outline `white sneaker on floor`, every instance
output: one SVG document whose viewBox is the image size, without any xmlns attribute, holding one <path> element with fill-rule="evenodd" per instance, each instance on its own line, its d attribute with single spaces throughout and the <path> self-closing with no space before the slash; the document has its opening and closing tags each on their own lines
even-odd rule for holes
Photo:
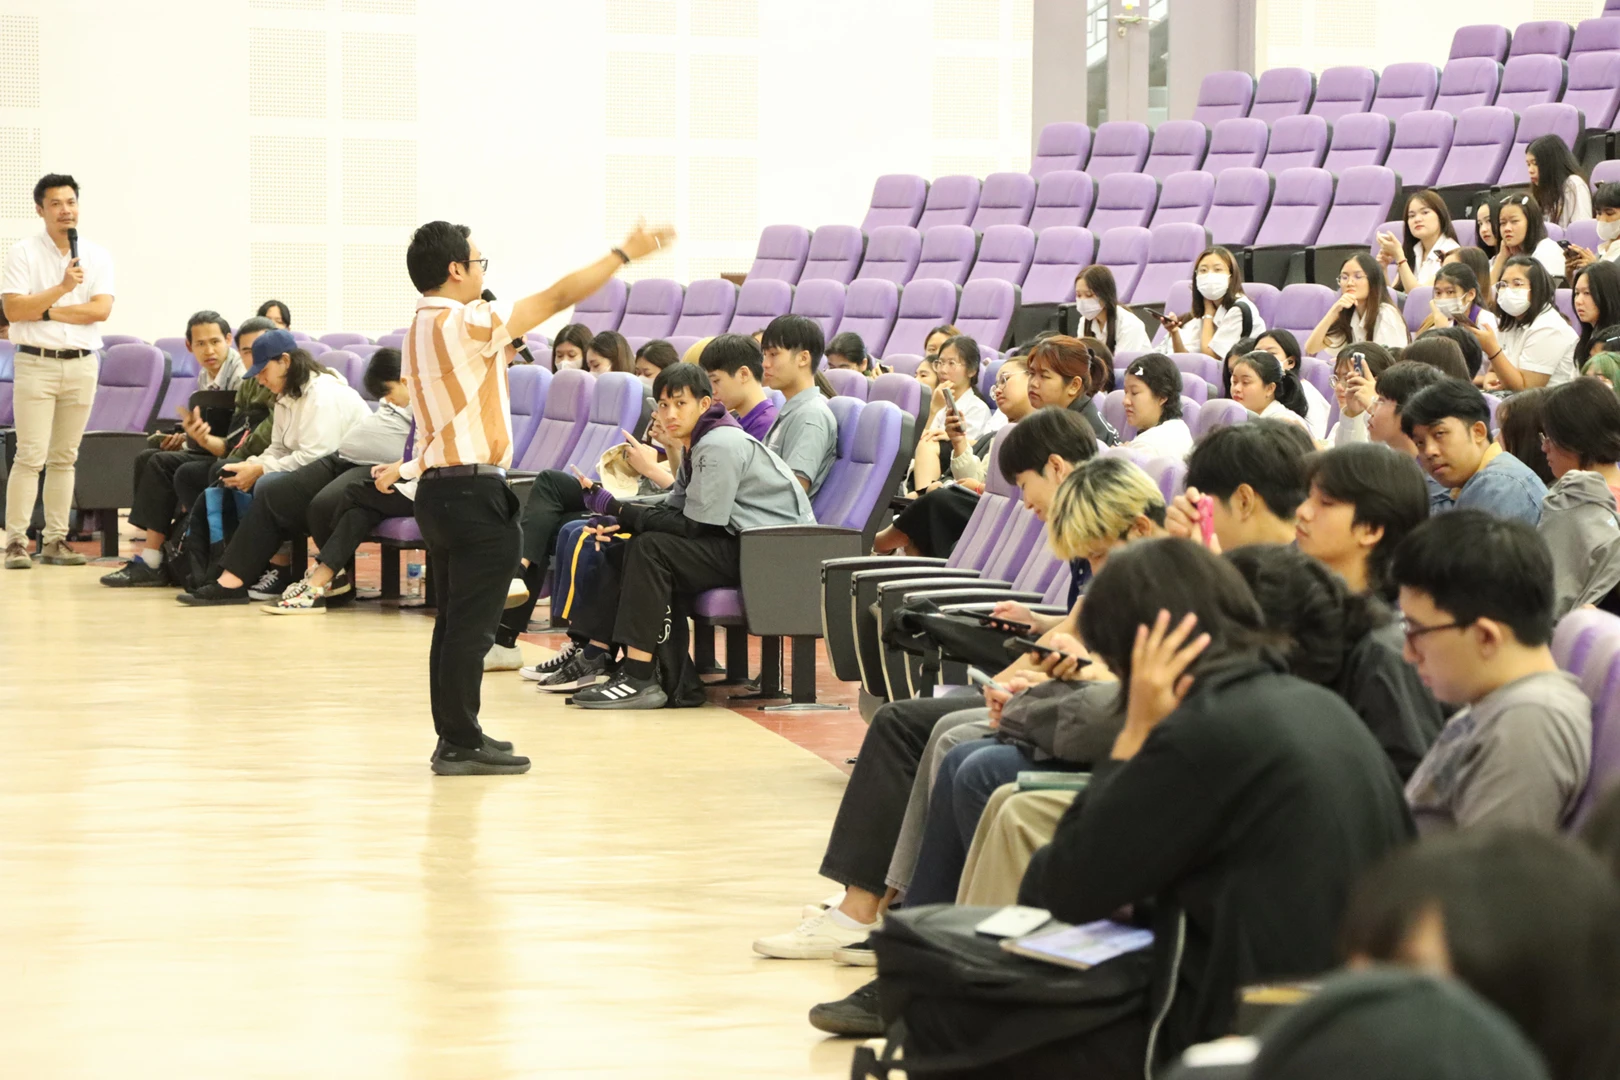
<svg viewBox="0 0 1620 1080">
<path fill-rule="evenodd" d="M 805 919 L 812 918 L 829 910 L 837 908 L 845 898 L 846 892 L 842 890 L 820 902 L 804 905 L 800 916 Z"/>
<path fill-rule="evenodd" d="M 561 668 L 581 647 L 570 639 L 561 651 L 550 659 L 538 664 L 521 668 L 520 675 L 524 680 L 542 682 Z"/>
<path fill-rule="evenodd" d="M 793 931 L 756 940 L 752 946 L 756 953 L 769 957 L 785 959 L 829 959 L 841 948 L 864 941 L 876 925 L 848 928 L 838 925 L 832 918 L 832 910 L 806 919 Z"/>
<path fill-rule="evenodd" d="M 484 658 L 483 668 L 484 672 L 519 670 L 522 666 L 523 656 L 520 648 L 515 646 L 505 647 L 494 644 Z"/>
</svg>

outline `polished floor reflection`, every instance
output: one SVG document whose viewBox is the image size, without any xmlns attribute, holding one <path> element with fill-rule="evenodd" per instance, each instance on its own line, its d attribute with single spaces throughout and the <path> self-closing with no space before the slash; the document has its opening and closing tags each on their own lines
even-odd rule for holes
<svg viewBox="0 0 1620 1080">
<path fill-rule="evenodd" d="M 429 618 L 368 607 L 312 618 L 270 619 L 249 608 L 184 609 L 162 591 L 111 592 L 95 584 L 105 566 L 0 572 L 0 726 L 0 1075 L 35 1080 L 124 1077 L 475 1080 L 537 1076 L 750 1077 L 848 1076 L 850 1043 L 823 1040 L 803 1020 L 808 1006 L 854 990 L 869 973 L 822 963 L 760 960 L 749 952 L 754 937 L 791 928 L 802 904 L 831 890 L 814 872 L 845 777 L 827 762 L 746 718 L 719 708 L 646 714 L 583 713 L 535 692 L 510 672 L 484 679 L 486 726 L 536 759 L 532 773 L 519 778 L 435 779 L 425 765 L 433 742 L 425 697 Z"/>
</svg>

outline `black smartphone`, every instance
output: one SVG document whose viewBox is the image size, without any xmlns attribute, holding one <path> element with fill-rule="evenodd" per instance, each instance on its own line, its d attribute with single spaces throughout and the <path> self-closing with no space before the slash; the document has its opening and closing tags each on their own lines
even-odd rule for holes
<svg viewBox="0 0 1620 1080">
<path fill-rule="evenodd" d="M 1033 653 L 1043 660 L 1053 655 L 1062 655 L 1060 651 L 1040 644 L 1034 639 L 1016 635 L 1005 643 L 1009 650 L 1016 648 L 1027 653 Z"/>
<path fill-rule="evenodd" d="M 999 618 L 992 615 L 978 614 L 974 616 L 979 623 L 987 628 L 1015 635 L 1021 635 L 1026 633 L 1032 628 L 1027 624 Z"/>
<path fill-rule="evenodd" d="M 1166 321 L 1167 315 L 1163 309 L 1145 305 L 1141 309 L 1162 322 Z"/>
<path fill-rule="evenodd" d="M 1563 249 L 1567 251 L 1569 249 L 1573 246 L 1571 241 L 1565 240 L 1557 240 L 1556 243 Z"/>
</svg>

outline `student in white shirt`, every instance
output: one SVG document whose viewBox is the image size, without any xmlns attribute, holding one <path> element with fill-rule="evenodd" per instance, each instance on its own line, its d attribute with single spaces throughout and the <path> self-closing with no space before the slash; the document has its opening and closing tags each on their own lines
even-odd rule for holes
<svg viewBox="0 0 1620 1080">
<path fill-rule="evenodd" d="M 1369 252 L 1357 252 L 1343 264 L 1338 280 L 1341 294 L 1312 332 L 1303 351 L 1314 355 L 1325 350 L 1336 350 L 1344 345 L 1369 340 L 1388 348 L 1405 347 L 1409 338 L 1403 315 L 1391 300 L 1382 267 Z"/>
<path fill-rule="evenodd" d="M 1256 306 L 1244 295 L 1241 272 L 1232 253 L 1226 247 L 1210 246 L 1197 257 L 1193 270 L 1194 293 L 1188 321 L 1197 324 L 1196 348 L 1187 349 L 1182 333 L 1183 317 L 1167 312 L 1164 321 L 1174 353 L 1198 352 L 1221 360 L 1238 340 L 1259 334 L 1266 328 Z"/>
<path fill-rule="evenodd" d="M 1542 210 L 1544 219 L 1564 227 L 1576 221 L 1590 220 L 1594 215 L 1588 183 L 1568 145 L 1557 134 L 1546 134 L 1531 141 L 1525 152 L 1525 161 L 1530 183 L 1530 193 Z"/>
<path fill-rule="evenodd" d="M 955 409 L 962 417 L 962 431 L 970 443 L 982 436 L 991 423 L 993 410 L 977 393 L 976 387 L 980 369 L 980 355 L 977 343 L 966 335 L 957 335 L 944 342 L 933 365 L 940 380 L 931 397 L 929 418 L 924 430 L 944 429 L 947 408 L 946 389 L 950 390 Z"/>
<path fill-rule="evenodd" d="M 1231 398 L 1262 418 L 1294 423 L 1309 432 L 1309 425 L 1306 416 L 1308 408 L 1298 377 L 1284 368 L 1270 352 L 1256 351 L 1237 358 L 1231 367 Z"/>
<path fill-rule="evenodd" d="M 1593 197 L 1595 227 L 1600 241 L 1595 252 L 1573 244 L 1564 249 L 1566 280 L 1572 279 L 1574 272 L 1584 266 L 1599 260 L 1614 262 L 1620 261 L 1620 182 L 1599 185 Z"/>
<path fill-rule="evenodd" d="M 1594 347 L 1594 336 L 1600 331 L 1620 322 L 1620 268 L 1610 262 L 1596 262 L 1574 273 L 1572 295 L 1574 311 L 1578 321 L 1576 327 L 1579 337 L 1572 360 L 1576 370 L 1583 369 Z"/>
<path fill-rule="evenodd" d="M 1283 329 L 1273 329 L 1261 334 L 1255 344 L 1255 350 L 1268 352 L 1277 358 L 1286 370 L 1296 375 L 1307 402 L 1307 420 L 1314 438 L 1320 440 L 1326 438 L 1328 421 L 1331 414 L 1330 405 L 1313 384 L 1304 378 L 1301 370 L 1301 352 L 1297 339 L 1290 331 Z"/>
<path fill-rule="evenodd" d="M 1494 260 L 1499 251 L 1500 245 L 1495 228 L 1497 203 L 1486 195 L 1476 207 L 1474 213 L 1476 228 L 1476 246 L 1486 253 L 1489 258 Z"/>
<path fill-rule="evenodd" d="M 1123 445 L 1157 456 L 1184 460 L 1193 445 L 1192 433 L 1181 416 L 1181 374 L 1174 362 L 1161 353 L 1149 353 L 1134 360 L 1126 369 L 1123 384 L 1123 397 L 1126 422 L 1137 430 L 1137 436 Z"/>
<path fill-rule="evenodd" d="M 1430 330 L 1459 325 L 1469 328 L 1482 325 L 1497 329 L 1496 317 L 1486 306 L 1480 295 L 1480 285 L 1474 271 L 1468 263 L 1458 260 L 1446 262 L 1433 281 L 1428 316 L 1418 329 L 1415 336 L 1420 336 Z"/>
<path fill-rule="evenodd" d="M 1516 391 L 1530 387 L 1559 385 L 1575 376 L 1574 352 L 1579 336 L 1567 323 L 1555 303 L 1555 288 L 1543 265 L 1531 256 L 1519 255 L 1508 259 L 1496 291 L 1497 311 L 1500 333 L 1480 326 L 1473 329 L 1492 371 L 1506 389 Z"/>
<path fill-rule="evenodd" d="M 1092 264 L 1081 271 L 1075 282 L 1076 305 L 1081 321 L 1078 337 L 1090 337 L 1103 341 L 1111 353 L 1152 351 L 1152 347 L 1146 328 L 1140 319 L 1118 305 L 1116 283 L 1110 268 Z"/>
<path fill-rule="evenodd" d="M 1547 237 L 1542 212 L 1534 198 L 1527 194 L 1507 197 L 1495 205 L 1494 233 L 1502 241 L 1493 261 L 1493 283 L 1500 284 L 1507 261 L 1515 255 L 1528 255 L 1540 262 L 1555 283 L 1562 280 L 1565 270 L 1563 251 L 1556 242 Z"/>
<path fill-rule="evenodd" d="M 1460 247 L 1451 217 L 1443 198 L 1435 190 L 1427 189 L 1411 195 L 1406 204 L 1404 239 L 1398 239 L 1393 233 L 1381 231 L 1376 235 L 1379 247 L 1378 262 L 1385 267 L 1395 266 L 1397 273 L 1395 287 L 1404 293 L 1432 283 L 1447 253 Z"/>
</svg>

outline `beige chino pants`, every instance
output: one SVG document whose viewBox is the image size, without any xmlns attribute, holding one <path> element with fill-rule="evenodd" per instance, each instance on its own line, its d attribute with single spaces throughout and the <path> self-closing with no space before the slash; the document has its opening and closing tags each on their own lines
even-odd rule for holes
<svg viewBox="0 0 1620 1080">
<path fill-rule="evenodd" d="M 1002 906 L 1016 903 L 1022 878 L 1035 851 L 1051 841 L 1058 823 L 1077 795 L 1072 791 L 1043 790 L 1020 792 L 1016 784 L 1006 784 L 995 791 L 982 814 L 962 874 L 956 903 L 966 906 Z"/>
<path fill-rule="evenodd" d="M 43 542 L 48 543 L 66 538 L 75 483 L 76 459 L 98 383 L 99 361 L 95 354 L 71 360 L 48 359 L 17 351 L 14 358 L 14 406 L 17 447 L 6 489 L 6 543 L 24 543 L 38 494 L 40 469 L 45 469 Z"/>
</svg>

